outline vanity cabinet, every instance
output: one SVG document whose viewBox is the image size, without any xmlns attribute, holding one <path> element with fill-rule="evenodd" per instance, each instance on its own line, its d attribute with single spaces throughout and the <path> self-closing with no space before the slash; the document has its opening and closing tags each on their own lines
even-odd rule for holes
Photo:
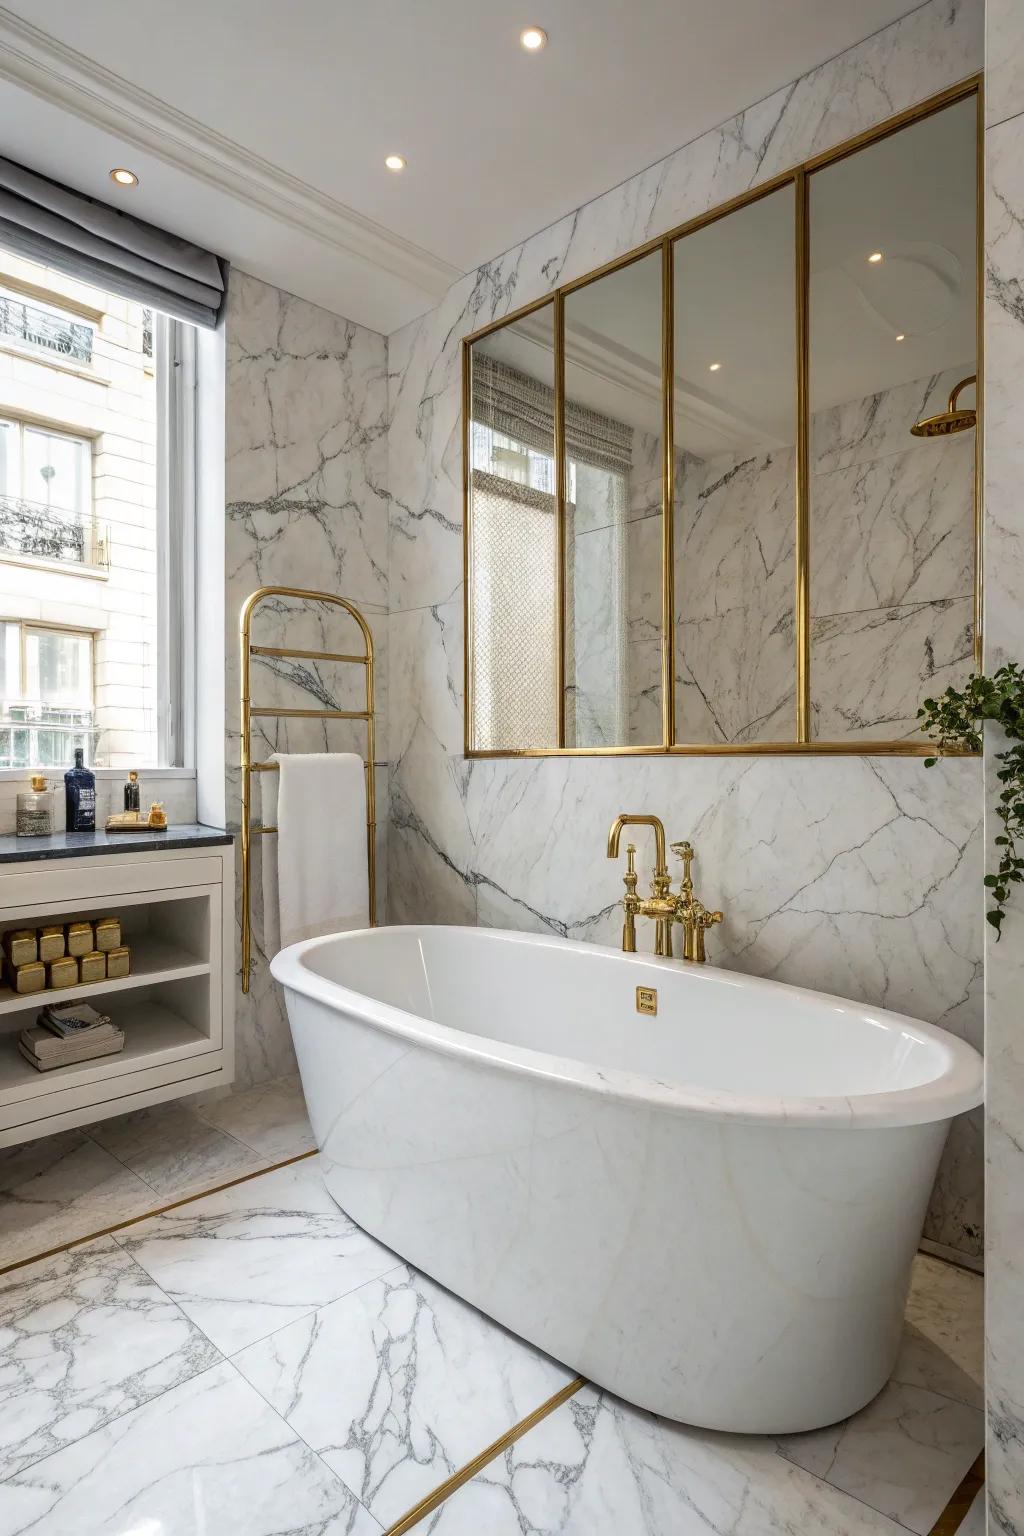
<svg viewBox="0 0 1024 1536">
<path fill-rule="evenodd" d="M 172 828 L 160 846 L 122 846 L 98 833 L 93 841 L 55 836 L 44 850 L 10 837 L 0 838 L 0 931 L 118 914 L 131 955 L 131 975 L 24 996 L 0 985 L 0 1146 L 7 1146 L 198 1091 L 227 1085 L 233 1080 L 233 845 L 229 835 L 204 827 Z M 80 999 L 103 1009 L 126 1035 L 123 1052 L 41 1073 L 18 1050 L 19 1031 L 32 1024 L 44 1001 Z"/>
</svg>

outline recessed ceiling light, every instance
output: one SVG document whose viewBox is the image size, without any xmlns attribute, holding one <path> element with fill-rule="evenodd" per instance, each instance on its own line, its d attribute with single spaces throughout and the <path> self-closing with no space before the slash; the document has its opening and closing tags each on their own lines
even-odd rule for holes
<svg viewBox="0 0 1024 1536">
<path fill-rule="evenodd" d="M 715 372 L 720 370 L 722 366 L 721 363 L 716 361 L 709 365 L 709 371 Z"/>
<path fill-rule="evenodd" d="M 883 253 L 879 251 L 875 251 L 868 256 L 869 263 L 875 264 L 880 263 L 883 259 Z"/>
<path fill-rule="evenodd" d="M 535 52 L 543 49 L 547 41 L 547 34 L 543 29 L 537 26 L 530 26 L 521 31 L 520 38 L 521 45 L 526 51 Z"/>
<path fill-rule="evenodd" d="M 905 333 L 897 333 L 894 339 L 898 342 L 901 342 L 905 340 Z"/>
<path fill-rule="evenodd" d="M 136 187 L 139 183 L 139 178 L 135 173 L 128 169 L 121 167 L 111 169 L 109 173 L 110 179 L 120 186 L 125 187 Z"/>
<path fill-rule="evenodd" d="M 385 166 L 391 171 L 398 172 L 404 169 L 407 163 L 404 157 L 398 154 L 388 154 L 385 159 Z"/>
</svg>

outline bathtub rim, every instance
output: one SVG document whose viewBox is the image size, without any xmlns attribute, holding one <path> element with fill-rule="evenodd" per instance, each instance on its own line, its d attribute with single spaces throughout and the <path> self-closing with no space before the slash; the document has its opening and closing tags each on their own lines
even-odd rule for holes
<svg viewBox="0 0 1024 1536">
<path fill-rule="evenodd" d="M 970 1044 L 944 1029 L 906 1015 L 811 989 L 707 965 L 694 972 L 696 982 L 722 975 L 745 983 L 755 993 L 784 991 L 870 1016 L 871 1023 L 909 1030 L 945 1053 L 945 1066 L 936 1077 L 915 1087 L 848 1096 L 755 1096 L 723 1090 L 691 1088 L 645 1076 L 500 1041 L 430 1020 L 334 982 L 310 969 L 305 958 L 323 947 L 393 934 L 466 933 L 533 947 L 582 950 L 623 962 L 679 972 L 680 960 L 626 953 L 616 948 L 516 930 L 439 924 L 394 924 L 309 938 L 280 951 L 270 962 L 271 973 L 282 986 L 416 1046 L 478 1066 L 498 1069 L 609 1100 L 639 1105 L 689 1117 L 756 1125 L 825 1130 L 909 1127 L 951 1120 L 983 1103 L 983 1058 Z"/>
</svg>

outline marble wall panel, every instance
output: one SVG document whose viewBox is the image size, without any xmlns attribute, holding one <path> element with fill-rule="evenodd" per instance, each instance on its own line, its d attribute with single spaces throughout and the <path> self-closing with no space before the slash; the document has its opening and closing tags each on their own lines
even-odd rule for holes
<svg viewBox="0 0 1024 1536">
<path fill-rule="evenodd" d="M 987 671 L 1010 659 L 1020 661 L 1024 639 L 1024 372 L 1024 87 L 1021 69 L 1024 14 L 1018 0 L 990 0 L 987 7 L 988 105 L 991 125 L 986 132 L 986 201 L 984 537 Z M 1024 899 L 1015 893 L 998 942 L 994 929 L 986 928 L 985 967 L 987 1231 L 986 1240 L 986 1345 L 988 1530 L 995 1536 L 1020 1536 L 1024 1529 L 1024 1091 Z M 1006 746 L 997 733 L 986 732 L 987 843 L 1000 831 L 994 809 L 998 788 L 996 754 Z"/>
<path fill-rule="evenodd" d="M 227 313 L 226 445 L 226 699 L 228 826 L 236 831 L 240 822 L 238 619 L 243 600 L 258 586 L 278 584 L 328 591 L 354 601 L 367 615 L 375 643 L 379 726 L 376 759 L 387 762 L 387 567 L 388 553 L 386 344 L 384 338 L 235 270 L 232 274 Z M 295 1070 L 284 1004 L 259 944 L 262 928 L 259 860 L 263 852 L 258 838 L 253 883 L 256 963 L 248 996 L 236 987 L 236 1053 L 238 1082 L 244 1086 Z M 294 660 L 267 659 L 253 664 L 253 700 L 285 707 L 361 708 L 362 670 Z M 261 643 L 348 651 L 357 647 L 358 630 L 331 610 L 280 601 L 261 611 L 256 638 Z M 273 751 L 365 750 L 362 729 L 343 722 L 267 719 L 254 734 L 254 749 L 261 757 Z M 378 887 L 383 910 L 386 871 L 387 771 L 378 769 Z"/>
</svg>

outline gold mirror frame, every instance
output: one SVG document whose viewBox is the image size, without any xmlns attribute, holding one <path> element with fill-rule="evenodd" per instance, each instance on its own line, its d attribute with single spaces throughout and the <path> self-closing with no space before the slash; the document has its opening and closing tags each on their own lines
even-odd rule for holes
<svg viewBox="0 0 1024 1536">
<path fill-rule="evenodd" d="M 810 231 L 808 182 L 810 175 L 974 95 L 976 102 L 976 346 L 977 370 L 974 496 L 974 659 L 977 669 L 982 665 L 982 541 L 981 536 L 982 426 L 983 154 L 984 133 L 982 75 L 976 75 L 636 248 L 464 337 L 462 344 L 463 580 L 464 598 L 464 751 L 467 759 L 564 756 L 874 755 L 933 756 L 934 744 L 907 740 L 819 742 L 810 736 L 809 322 Z M 566 522 L 564 427 L 565 350 L 564 297 L 660 249 L 662 253 L 662 742 L 657 744 L 581 747 L 478 749 L 472 742 L 472 597 L 469 552 L 470 522 L 470 434 L 472 348 L 476 342 L 552 303 L 554 316 L 554 405 L 559 637 L 556 669 L 560 744 L 565 741 L 565 578 Z M 673 246 L 678 240 L 789 185 L 795 189 L 797 416 L 795 517 L 796 616 L 796 740 L 781 742 L 692 744 L 675 742 L 675 660 L 673 515 L 674 413 L 673 401 L 674 295 Z"/>
</svg>

